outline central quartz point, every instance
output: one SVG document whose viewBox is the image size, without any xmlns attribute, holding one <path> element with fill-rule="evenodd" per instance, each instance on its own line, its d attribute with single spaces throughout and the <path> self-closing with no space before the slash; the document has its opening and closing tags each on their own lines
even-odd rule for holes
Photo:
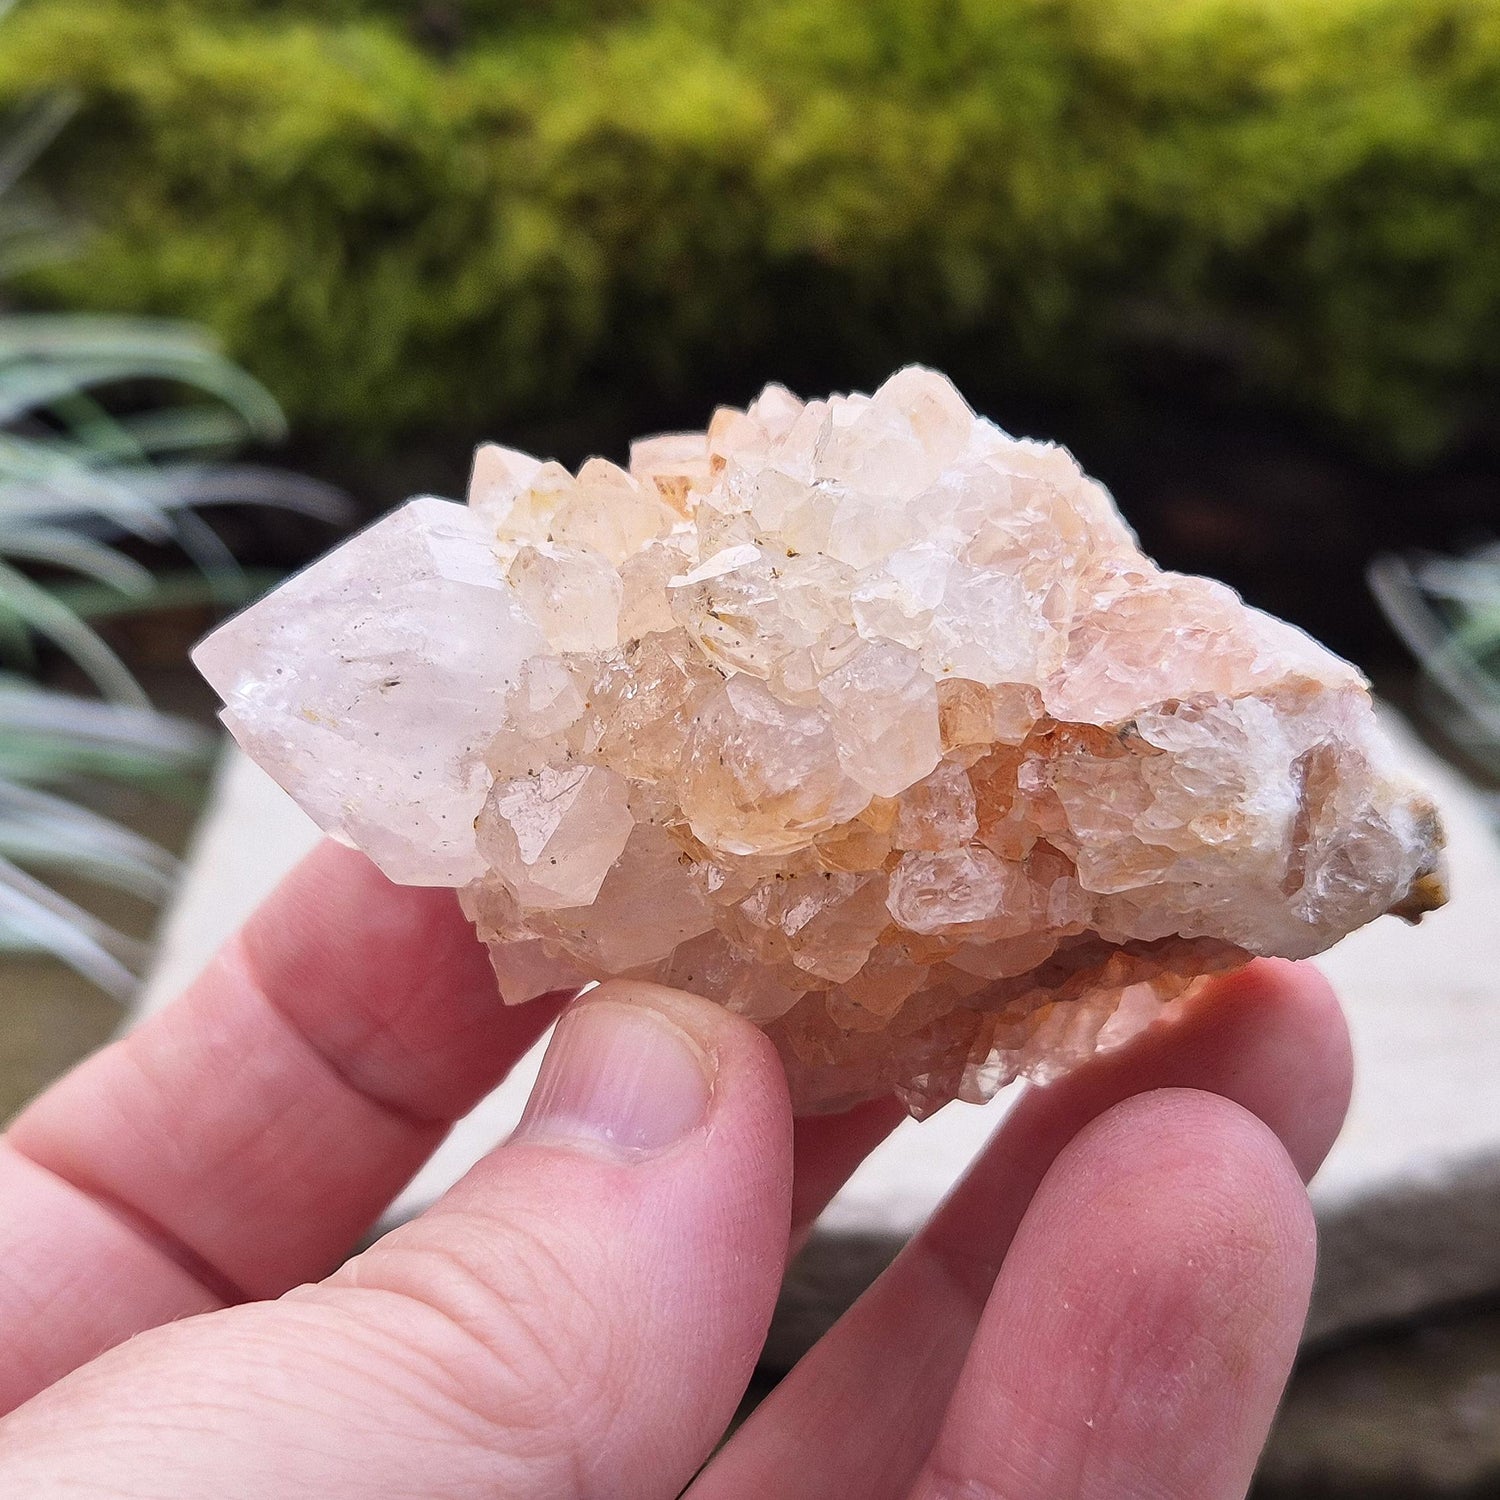
<svg viewBox="0 0 1500 1500">
<path fill-rule="evenodd" d="M 376 524 L 216 632 L 196 653 L 236 738 L 333 835 L 365 851 L 394 881 L 459 887 L 510 1002 L 619 974 L 704 993 L 765 1027 L 779 1046 L 799 1108 L 832 1109 L 896 1088 L 914 1112 L 989 1095 L 1019 1072 L 1043 1079 L 1127 1038 L 1200 978 L 1263 954 L 1305 957 L 1389 909 L 1413 916 L 1441 899 L 1436 816 L 1394 767 L 1360 674 L 1294 628 L 1249 608 L 1220 583 L 1161 571 L 1143 554 L 1106 493 L 1058 446 L 1014 439 L 973 413 L 943 376 L 910 367 L 875 392 L 804 403 L 772 385 L 745 411 L 721 408 L 706 431 L 638 442 L 627 470 L 593 459 L 577 473 L 493 445 L 479 450 L 467 508 L 420 498 Z"/>
</svg>

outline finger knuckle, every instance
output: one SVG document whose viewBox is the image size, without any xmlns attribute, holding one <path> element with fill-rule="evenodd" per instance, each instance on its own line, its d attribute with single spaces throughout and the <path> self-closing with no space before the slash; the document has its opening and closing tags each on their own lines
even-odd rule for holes
<svg viewBox="0 0 1500 1500">
<path fill-rule="evenodd" d="M 509 1454 L 529 1459 L 566 1458 L 577 1432 L 598 1434 L 618 1404 L 630 1355 L 610 1315 L 608 1258 L 572 1225 L 564 1254 L 557 1246 L 549 1224 L 513 1217 L 500 1224 L 488 1219 L 448 1220 L 440 1239 L 414 1236 L 358 1271 L 358 1283 L 396 1293 L 418 1309 L 424 1353 L 432 1361 L 435 1375 Z"/>
</svg>

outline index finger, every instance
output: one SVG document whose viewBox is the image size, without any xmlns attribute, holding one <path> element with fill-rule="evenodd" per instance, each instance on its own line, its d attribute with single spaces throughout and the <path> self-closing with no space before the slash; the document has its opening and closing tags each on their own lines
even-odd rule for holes
<svg viewBox="0 0 1500 1500">
<path fill-rule="evenodd" d="M 554 1017 L 556 1004 L 503 1005 L 486 956 L 450 891 L 396 888 L 362 856 L 327 842 L 302 862 L 177 1002 L 73 1071 L 23 1112 L 0 1143 L 0 1412 L 103 1350 L 146 1327 L 238 1300 L 272 1297 L 335 1266 L 463 1114 L 497 1083 Z"/>
</svg>

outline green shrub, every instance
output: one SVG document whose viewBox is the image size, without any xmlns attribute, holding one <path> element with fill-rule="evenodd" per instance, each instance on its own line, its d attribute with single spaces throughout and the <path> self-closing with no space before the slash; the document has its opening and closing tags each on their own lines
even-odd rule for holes
<svg viewBox="0 0 1500 1500">
<path fill-rule="evenodd" d="M 0 103 L 58 85 L 78 93 L 84 113 L 51 165 L 59 193 L 95 227 L 76 258 L 30 276 L 30 295 L 75 306 L 170 314 L 205 321 L 302 424 L 374 450 L 413 433 L 514 431 L 585 403 L 649 392 L 658 407 L 700 408 L 771 373 L 808 387 L 866 381 L 911 355 L 941 360 L 982 401 L 1017 392 L 1117 404 L 1162 381 L 1289 410 L 1390 452 L 1427 456 L 1489 419 L 1500 385 L 1500 7 L 1488 0 L 616 0 L 365 0 L 34 0 L 11 19 L 0 47 Z"/>
</svg>

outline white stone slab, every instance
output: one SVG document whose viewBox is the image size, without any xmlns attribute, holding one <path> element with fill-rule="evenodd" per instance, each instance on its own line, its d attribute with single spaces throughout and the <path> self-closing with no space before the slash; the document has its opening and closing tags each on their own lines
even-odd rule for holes
<svg viewBox="0 0 1500 1500">
<path fill-rule="evenodd" d="M 186 874 L 159 928 L 153 964 L 134 1002 L 132 1019 L 157 1011 L 180 993 L 293 866 L 323 838 L 321 832 L 274 781 L 231 743 L 226 742 L 201 819 L 186 854 Z"/>
<path fill-rule="evenodd" d="M 1358 1078 L 1350 1122 L 1312 1191 L 1323 1238 L 1320 1277 L 1309 1333 L 1315 1339 L 1400 1317 L 1435 1304 L 1500 1289 L 1500 850 L 1474 793 L 1391 715 L 1390 728 L 1413 771 L 1435 792 L 1451 839 L 1453 901 L 1414 930 L 1387 918 L 1350 937 L 1319 961 L 1345 998 L 1355 1039 Z M 776 1358 L 789 1359 L 852 1298 L 931 1209 L 1001 1119 L 1014 1094 L 983 1109 L 954 1104 L 923 1125 L 908 1122 L 863 1165 L 825 1215 L 787 1294 L 772 1346 Z M 317 836 L 315 828 L 263 774 L 233 752 L 229 754 L 191 857 L 191 872 L 162 934 L 160 958 L 142 999 L 142 1011 L 169 1000 Z M 530 1088 L 537 1053 L 461 1126 L 396 1207 L 405 1214 L 429 1200 L 510 1129 Z"/>
</svg>

